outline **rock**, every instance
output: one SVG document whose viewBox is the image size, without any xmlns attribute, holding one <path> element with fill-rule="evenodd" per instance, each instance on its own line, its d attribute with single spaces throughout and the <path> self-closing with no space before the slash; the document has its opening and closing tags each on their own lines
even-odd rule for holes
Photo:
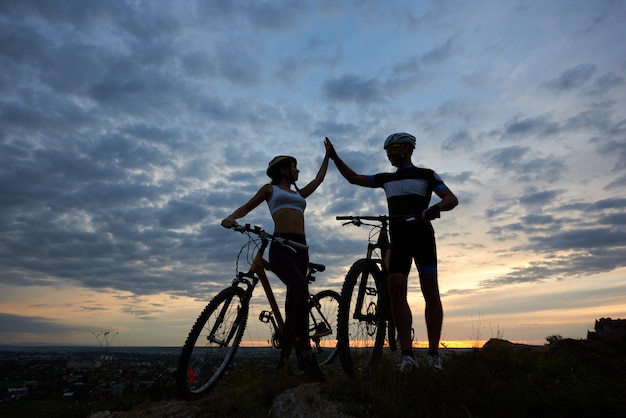
<svg viewBox="0 0 626 418">
<path fill-rule="evenodd" d="M 326 397 L 321 394 L 321 383 L 306 383 L 284 392 L 275 398 L 270 410 L 268 416 L 272 418 L 324 418 L 331 417 L 336 418 L 348 418 L 351 416 L 344 414 L 341 410 L 342 404 L 337 402 L 329 401 Z"/>
</svg>

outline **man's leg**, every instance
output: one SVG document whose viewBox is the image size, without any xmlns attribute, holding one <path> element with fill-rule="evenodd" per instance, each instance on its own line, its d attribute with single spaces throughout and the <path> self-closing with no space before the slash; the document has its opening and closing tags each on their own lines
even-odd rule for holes
<svg viewBox="0 0 626 418">
<path fill-rule="evenodd" d="M 393 273 L 388 275 L 388 285 L 395 324 L 398 332 L 398 337 L 402 350 L 412 350 L 411 330 L 412 328 L 412 316 L 410 307 L 407 301 L 407 276 L 400 273 Z"/>
<path fill-rule="evenodd" d="M 443 310 L 438 287 L 438 280 L 437 273 L 429 274 L 420 273 L 420 282 L 421 288 L 425 301 L 425 316 L 429 345 L 429 352 L 438 352 L 441 334 L 443 318 Z"/>
</svg>

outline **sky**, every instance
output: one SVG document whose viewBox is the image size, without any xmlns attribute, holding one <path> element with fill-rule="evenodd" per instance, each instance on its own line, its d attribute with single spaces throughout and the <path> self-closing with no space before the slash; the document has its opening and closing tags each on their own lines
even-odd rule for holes
<svg viewBox="0 0 626 418">
<path fill-rule="evenodd" d="M 315 176 L 324 155 L 324 136 L 331 138 L 339 155 L 360 175 L 392 171 L 381 144 L 393 132 L 410 132 L 418 138 L 413 163 L 435 170 L 459 199 L 459 206 L 434 222 L 439 260 L 439 282 L 445 314 L 442 336 L 445 345 L 460 341 L 471 344 L 494 337 L 541 345 L 549 335 L 584 339 L 599 317 L 626 318 L 626 24 L 626 3 L 620 0 L 334 1 L 159 1 L 3 0 L 0 5 L 0 342 L 6 344 L 100 344 L 126 346 L 180 346 L 204 305 L 233 279 L 237 266 L 245 270 L 246 250 L 236 263 L 246 237 L 221 227 L 218 222 L 244 203 L 266 182 L 265 169 L 272 156 L 289 153 L 298 159 L 301 187 Z M 323 185 L 307 200 L 306 230 L 311 260 L 328 266 L 311 287 L 315 291 L 330 288 L 339 291 L 348 267 L 365 253 L 369 229 L 342 225 L 335 216 L 386 214 L 384 191 L 349 185 L 331 163 Z M 417 344 L 425 341 L 424 304 L 414 268 L 408 281 Z M 273 230 L 269 211 L 263 204 L 241 220 Z M 270 331 L 251 313 L 247 339 L 267 339 Z M 272 276 L 278 298 L 284 297 L 284 286 Z M 260 287 L 254 302 L 263 301 Z"/>
</svg>

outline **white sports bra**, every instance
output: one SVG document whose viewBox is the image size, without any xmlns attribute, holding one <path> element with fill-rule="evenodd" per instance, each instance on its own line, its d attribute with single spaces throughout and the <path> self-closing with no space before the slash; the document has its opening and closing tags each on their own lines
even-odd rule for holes
<svg viewBox="0 0 626 418">
<path fill-rule="evenodd" d="M 306 205 L 306 200 L 297 192 L 294 193 L 286 191 L 272 184 L 273 190 L 272 196 L 268 202 L 269 210 L 272 215 L 279 210 L 287 208 L 297 210 L 304 212 Z"/>
</svg>

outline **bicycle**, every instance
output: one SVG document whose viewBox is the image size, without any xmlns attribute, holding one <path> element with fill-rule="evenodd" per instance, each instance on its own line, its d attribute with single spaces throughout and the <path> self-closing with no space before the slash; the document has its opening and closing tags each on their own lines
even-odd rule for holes
<svg viewBox="0 0 626 418">
<path fill-rule="evenodd" d="M 256 251 L 247 272 L 238 271 L 231 285 L 220 292 L 209 302 L 197 319 L 188 335 L 179 357 L 176 380 L 179 395 L 185 399 L 194 399 L 200 397 L 222 377 L 230 364 L 241 342 L 247 323 L 251 299 L 257 284 L 261 282 L 270 306 L 270 310 L 263 310 L 259 316 L 259 320 L 270 325 L 272 330 L 271 347 L 281 349 L 281 338 L 285 324 L 267 276 L 266 271 L 271 269 L 269 262 L 263 258 L 265 250 L 272 241 L 277 242 L 295 251 L 295 248 L 307 249 L 306 245 L 271 235 L 258 226 L 236 225 L 232 229 L 248 236 L 248 241 L 241 249 L 237 258 L 237 266 L 244 249 L 254 247 Z M 337 355 L 336 324 L 339 294 L 332 290 L 324 290 L 314 295 L 309 295 L 309 335 L 320 366 L 331 363 Z M 325 266 L 321 264 L 309 263 L 307 278 L 310 283 L 315 280 L 314 273 L 325 271 Z"/>
<path fill-rule="evenodd" d="M 377 216 L 337 216 L 336 220 L 348 220 L 343 225 L 351 224 L 359 227 L 363 225 L 372 227 L 368 239 L 367 256 L 354 262 L 346 275 L 340 296 L 337 333 L 340 362 L 345 373 L 352 377 L 358 372 L 366 372 L 380 360 L 386 339 L 392 352 L 397 351 L 396 333 L 387 286 L 387 269 L 390 253 L 390 243 L 388 233 L 388 224 L 391 217 L 386 215 Z M 401 216 L 406 221 L 416 221 L 414 217 Z M 377 231 L 378 236 L 375 242 L 371 242 Z M 365 223 L 364 221 L 377 221 L 378 224 Z"/>
</svg>

